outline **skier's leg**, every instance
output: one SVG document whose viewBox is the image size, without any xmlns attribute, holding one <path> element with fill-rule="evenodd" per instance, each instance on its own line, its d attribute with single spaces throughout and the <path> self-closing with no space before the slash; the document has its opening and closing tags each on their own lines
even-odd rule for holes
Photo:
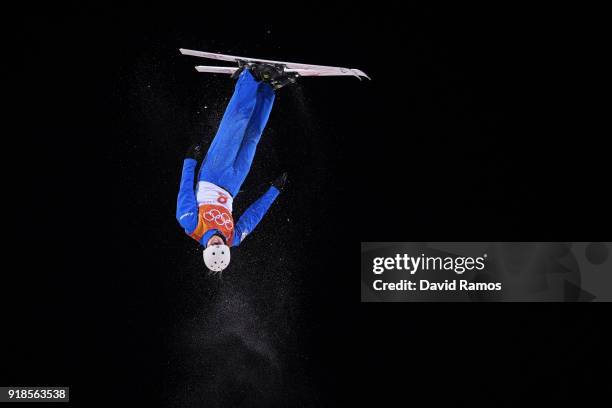
<svg viewBox="0 0 612 408">
<path fill-rule="evenodd" d="M 220 182 L 226 172 L 231 169 L 247 131 L 256 106 L 258 88 L 260 84 L 254 78 L 248 70 L 244 70 L 240 76 L 231 99 L 226 109 L 217 132 L 209 148 L 199 173 L 199 179 L 211 182 L 224 187 Z"/>
<path fill-rule="evenodd" d="M 265 128 L 270 115 L 275 97 L 275 93 L 270 85 L 261 82 L 257 92 L 257 102 L 252 116 L 233 165 L 235 178 L 233 181 L 230 192 L 234 197 L 237 193 L 248 174 L 256 151 L 257 145 Z"/>
</svg>

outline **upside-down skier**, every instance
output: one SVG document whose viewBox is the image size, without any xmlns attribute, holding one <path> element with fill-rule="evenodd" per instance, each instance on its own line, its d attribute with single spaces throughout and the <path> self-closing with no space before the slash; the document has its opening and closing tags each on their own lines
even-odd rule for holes
<svg viewBox="0 0 612 408">
<path fill-rule="evenodd" d="M 275 97 L 275 90 L 295 81 L 296 75 L 286 73 L 280 68 L 272 64 L 256 63 L 243 64 L 233 76 L 238 78 L 234 93 L 227 107 L 217 132 L 200 167 L 196 187 L 194 192 L 194 179 L 197 165 L 203 155 L 202 143 L 193 144 L 188 150 L 184 160 L 177 203 L 176 218 L 187 234 L 198 242 L 204 247 L 203 256 L 206 267 L 216 273 L 225 269 L 230 264 L 230 247 L 238 246 L 255 228 L 284 187 L 288 176 L 285 172 L 275 180 L 267 191 L 245 211 L 235 224 L 232 213 L 232 203 L 249 172 L 258 144 L 269 117 Z"/>
</svg>

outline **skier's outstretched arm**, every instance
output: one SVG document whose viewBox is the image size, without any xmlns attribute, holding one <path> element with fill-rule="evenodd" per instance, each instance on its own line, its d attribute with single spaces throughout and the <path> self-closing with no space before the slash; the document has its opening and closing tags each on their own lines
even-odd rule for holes
<svg viewBox="0 0 612 408">
<path fill-rule="evenodd" d="M 234 232 L 234 237 L 232 246 L 237 246 L 245 239 L 248 234 L 252 232 L 264 216 L 274 201 L 278 196 L 283 188 L 287 178 L 287 174 L 283 173 L 266 192 L 246 210 L 237 222 Z"/>
<path fill-rule="evenodd" d="M 194 183 L 195 171 L 197 164 L 197 159 L 201 157 L 201 146 L 194 145 L 190 147 L 184 160 L 177 203 L 176 217 L 180 225 L 184 228 L 186 232 L 190 234 L 196 229 L 198 222 L 198 207 L 194 190 Z"/>
</svg>

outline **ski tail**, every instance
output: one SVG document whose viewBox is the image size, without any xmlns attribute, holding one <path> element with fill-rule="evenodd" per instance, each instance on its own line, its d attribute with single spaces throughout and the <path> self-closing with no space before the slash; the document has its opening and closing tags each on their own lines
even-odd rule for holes
<svg viewBox="0 0 612 408">
<path fill-rule="evenodd" d="M 231 75 L 235 73 L 238 69 L 237 67 L 231 67 L 209 66 L 196 66 L 195 68 L 198 72 L 207 73 L 214 73 L 229 74 Z"/>
</svg>

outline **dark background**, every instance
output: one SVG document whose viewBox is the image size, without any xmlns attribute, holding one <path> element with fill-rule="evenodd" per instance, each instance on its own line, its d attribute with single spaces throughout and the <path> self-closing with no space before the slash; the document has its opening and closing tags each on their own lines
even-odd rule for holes
<svg viewBox="0 0 612 408">
<path fill-rule="evenodd" d="M 151 6 L 100 5 L 7 11 L 8 64 L 6 94 L 11 105 L 5 126 L 3 171 L 9 224 L 2 289 L 4 353 L 1 372 L 3 385 L 69 385 L 74 406 L 108 405 L 120 399 L 153 406 L 236 405 L 327 406 L 419 398 L 447 399 L 454 405 L 479 399 L 495 405 L 524 403 L 534 397 L 549 402 L 591 396 L 601 389 L 597 370 L 608 366 L 610 337 L 603 330 L 607 306 L 531 305 L 359 304 L 357 274 L 359 241 L 502 240 L 595 241 L 610 238 L 608 154 L 603 116 L 600 29 L 595 10 L 562 10 L 347 6 L 251 3 L 221 10 L 202 4 Z M 232 265 L 221 280 L 205 275 L 198 248 L 180 229 L 173 217 L 182 157 L 191 139 L 203 137 L 210 142 L 234 84 L 228 77 L 195 73 L 193 66 L 207 61 L 179 55 L 178 47 L 274 59 L 361 68 L 374 80 L 360 83 L 353 78 L 302 78 L 298 87 L 281 90 L 250 175 L 234 205 L 238 215 L 285 169 L 291 182 L 257 230 L 233 255 Z"/>
</svg>

